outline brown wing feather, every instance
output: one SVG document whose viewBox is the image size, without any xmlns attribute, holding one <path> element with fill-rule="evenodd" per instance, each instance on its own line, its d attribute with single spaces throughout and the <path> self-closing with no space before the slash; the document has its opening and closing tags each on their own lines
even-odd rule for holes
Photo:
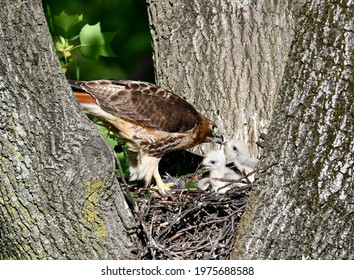
<svg viewBox="0 0 354 280">
<path fill-rule="evenodd" d="M 199 124 L 202 118 L 192 105 L 178 96 L 166 90 L 159 88 L 153 84 L 144 82 L 117 80 L 118 81 L 99 80 L 101 81 L 77 82 L 74 84 L 89 93 L 96 99 L 99 106 L 104 110 L 112 114 L 140 124 L 147 127 L 155 128 L 162 131 L 171 132 L 185 132 L 190 130 Z"/>
</svg>

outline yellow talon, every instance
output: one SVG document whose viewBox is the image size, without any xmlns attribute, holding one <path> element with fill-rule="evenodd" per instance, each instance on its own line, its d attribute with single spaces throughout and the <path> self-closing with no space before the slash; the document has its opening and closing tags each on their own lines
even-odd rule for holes
<svg viewBox="0 0 354 280">
<path fill-rule="evenodd" d="M 156 185 L 151 185 L 150 188 L 151 189 L 158 191 L 160 194 L 164 195 L 168 193 L 175 184 L 171 182 L 169 183 L 164 183 L 161 185 L 162 184 Z"/>
<path fill-rule="evenodd" d="M 172 189 L 170 188 L 176 184 L 172 182 L 166 183 L 163 182 L 161 177 L 157 169 L 157 167 L 154 173 L 153 174 L 154 179 L 155 177 L 156 186 L 152 184 L 150 188 L 156 189 L 158 191 L 162 194 L 166 194 L 167 193 Z"/>
</svg>

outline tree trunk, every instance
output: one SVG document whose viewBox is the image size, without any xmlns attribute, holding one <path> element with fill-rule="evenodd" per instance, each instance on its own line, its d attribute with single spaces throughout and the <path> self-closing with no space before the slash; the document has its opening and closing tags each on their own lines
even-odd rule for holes
<svg viewBox="0 0 354 280">
<path fill-rule="evenodd" d="M 261 133 L 267 130 L 272 114 L 274 98 L 283 75 L 283 71 L 293 33 L 293 12 L 296 8 L 294 1 L 232 1 L 186 0 L 172 1 L 164 0 L 158 1 L 148 0 L 149 15 L 153 42 L 155 68 L 157 82 L 162 86 L 169 88 L 177 94 L 184 96 L 200 110 L 214 120 L 218 126 L 226 135 L 228 139 L 235 137 L 245 140 L 250 143 L 253 155 L 256 151 L 255 142 Z"/>
<path fill-rule="evenodd" d="M 236 244 L 235 258 L 242 259 L 354 259 L 353 236 L 353 200 L 354 148 L 353 133 L 354 129 L 353 54 L 353 46 L 354 6 L 352 1 L 318 1 L 306 1 L 296 25 L 295 39 L 292 48 L 270 127 L 262 166 L 278 163 L 261 176 L 249 198 L 248 205 L 239 227 Z"/>
<path fill-rule="evenodd" d="M 126 233 L 124 225 L 129 224 L 132 218 L 119 185 L 115 177 L 113 157 L 104 140 L 76 104 L 60 68 L 47 27 L 40 1 L 21 1 L 1 0 L 0 35 L 0 114 L 1 118 L 0 131 L 0 258 L 21 259 L 102 259 L 133 258 L 130 248 L 132 240 Z"/>
</svg>

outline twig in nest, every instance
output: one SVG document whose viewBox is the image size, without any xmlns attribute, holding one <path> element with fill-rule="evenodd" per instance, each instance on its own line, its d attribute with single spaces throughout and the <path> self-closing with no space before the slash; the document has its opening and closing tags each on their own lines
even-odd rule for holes
<svg viewBox="0 0 354 280">
<path fill-rule="evenodd" d="M 136 217 L 141 220 L 144 225 L 146 244 L 149 244 L 141 257 L 144 259 L 230 259 L 233 248 L 234 232 L 244 208 L 248 194 L 247 191 L 236 191 L 224 194 L 205 192 L 200 190 L 186 189 L 180 189 L 175 191 L 167 197 L 154 196 L 146 197 L 146 194 L 141 198 L 136 199 L 140 212 L 135 213 Z"/>
<path fill-rule="evenodd" d="M 134 199 L 131 194 L 129 190 L 129 186 L 126 181 L 124 177 L 124 173 L 119 159 L 116 153 L 114 151 L 113 153 L 114 157 L 120 173 L 120 177 L 123 183 L 124 194 L 126 198 L 126 199 L 134 208 L 138 207 L 137 206 Z M 136 209 L 134 209 L 135 210 L 136 212 Z"/>
</svg>

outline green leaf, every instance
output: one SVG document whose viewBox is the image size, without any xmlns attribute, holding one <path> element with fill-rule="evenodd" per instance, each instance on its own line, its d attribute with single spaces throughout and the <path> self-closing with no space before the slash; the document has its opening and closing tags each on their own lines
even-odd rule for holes
<svg viewBox="0 0 354 280">
<path fill-rule="evenodd" d="M 110 47 L 110 43 L 117 32 L 101 32 L 100 22 L 95 25 L 90 25 L 86 24 L 81 30 L 80 34 L 80 38 L 81 46 L 80 51 L 84 57 L 93 59 L 97 60 L 100 56 L 111 57 L 115 57 L 115 55 Z"/>
<path fill-rule="evenodd" d="M 57 26 L 60 26 L 64 31 L 66 33 L 73 27 L 79 23 L 83 20 L 83 16 L 82 14 L 78 15 L 78 14 L 73 15 L 69 15 L 64 11 L 62 11 L 59 16 L 54 16 L 53 19 L 53 24 Z"/>
<path fill-rule="evenodd" d="M 110 133 L 111 133 L 105 126 L 101 126 L 101 125 L 96 123 L 96 124 L 98 127 L 100 131 L 105 138 L 106 141 L 111 149 L 113 150 L 116 145 L 117 145 L 117 141 L 112 137 L 110 137 Z"/>
<path fill-rule="evenodd" d="M 55 44 L 56 50 L 62 54 L 66 57 L 70 57 L 71 56 L 71 52 L 74 47 L 74 45 L 70 45 L 68 40 L 61 36 L 59 36 L 59 38 L 55 40 Z"/>
</svg>

